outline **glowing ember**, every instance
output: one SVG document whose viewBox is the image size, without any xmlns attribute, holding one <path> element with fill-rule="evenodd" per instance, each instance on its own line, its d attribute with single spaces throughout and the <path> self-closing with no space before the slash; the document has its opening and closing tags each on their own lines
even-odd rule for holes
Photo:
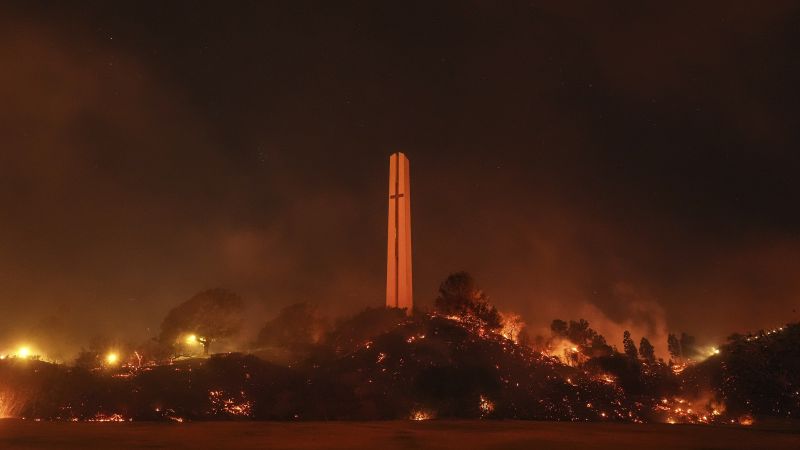
<svg viewBox="0 0 800 450">
<path fill-rule="evenodd" d="M 405 341 L 408 343 L 412 343 L 417 340 L 421 340 L 426 338 L 425 334 L 421 334 L 416 336 L 411 336 Z"/>
<path fill-rule="evenodd" d="M 610 384 L 614 384 L 615 382 L 615 378 L 608 374 L 604 374 L 599 377 L 599 380 L 605 383 Z"/>
<path fill-rule="evenodd" d="M 236 417 L 248 417 L 252 416 L 252 401 L 246 400 L 244 392 L 239 392 L 238 399 L 226 396 L 224 391 L 221 390 L 209 391 L 209 400 L 212 406 L 212 413 L 217 414 L 223 414 Z"/>
<path fill-rule="evenodd" d="M 90 422 L 121 422 L 132 421 L 132 419 L 127 419 L 122 415 L 117 413 L 108 415 L 102 413 L 98 413 L 92 418 L 87 420 Z"/>
<path fill-rule="evenodd" d="M 680 364 L 675 364 L 671 366 L 671 368 L 674 374 L 677 375 L 681 374 L 687 367 L 688 366 L 685 362 Z"/>
<path fill-rule="evenodd" d="M 428 412 L 423 410 L 416 410 L 411 412 L 410 419 L 416 421 L 420 421 L 429 420 L 433 418 L 431 413 Z"/>
<path fill-rule="evenodd" d="M 692 402 L 682 398 L 675 397 L 670 399 L 664 397 L 654 408 L 655 412 L 664 414 L 663 419 L 666 423 L 675 424 L 673 423 L 706 424 L 718 422 L 717 417 L 721 415 L 720 411 L 712 407 L 708 402 L 705 407 L 694 407 Z M 694 403 L 704 403 L 702 401 Z"/>
<path fill-rule="evenodd" d="M 481 412 L 482 417 L 490 414 L 494 411 L 495 407 L 494 403 L 487 399 L 484 395 L 480 395 L 479 408 Z"/>
</svg>

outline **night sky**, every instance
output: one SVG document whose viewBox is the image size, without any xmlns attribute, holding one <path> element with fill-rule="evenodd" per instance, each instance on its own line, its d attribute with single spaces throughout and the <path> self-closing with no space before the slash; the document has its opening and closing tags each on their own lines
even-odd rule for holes
<svg viewBox="0 0 800 450">
<path fill-rule="evenodd" d="M 284 306 L 299 301 L 315 302 L 333 317 L 384 303 L 388 155 L 402 149 L 411 161 L 415 302 L 430 306 L 439 282 L 452 271 L 469 270 L 501 310 L 519 311 L 534 330 L 544 329 L 553 318 L 586 318 L 619 347 L 623 328 L 662 342 L 667 331 L 690 331 L 704 343 L 719 342 L 731 332 L 755 330 L 800 319 L 800 5 L 793 2 L 615 2 L 383 2 L 52 2 L 3 2 L 0 15 L 0 348 L 26 338 L 64 358 L 97 335 L 137 340 L 154 335 L 166 311 L 201 290 L 222 285 L 239 293 L 251 304 L 254 328 Z"/>
</svg>

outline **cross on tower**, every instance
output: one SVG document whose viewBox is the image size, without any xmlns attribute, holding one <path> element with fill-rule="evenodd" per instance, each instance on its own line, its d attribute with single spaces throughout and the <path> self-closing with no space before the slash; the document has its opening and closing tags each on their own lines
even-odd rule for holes
<svg viewBox="0 0 800 450">
<path fill-rule="evenodd" d="M 413 310 L 412 287 L 410 192 L 409 165 L 408 160 L 403 153 L 397 152 L 390 156 L 389 196 L 387 258 L 386 306 L 392 308 L 403 308 L 409 316 Z M 398 201 L 402 198 L 403 202 Z"/>
</svg>

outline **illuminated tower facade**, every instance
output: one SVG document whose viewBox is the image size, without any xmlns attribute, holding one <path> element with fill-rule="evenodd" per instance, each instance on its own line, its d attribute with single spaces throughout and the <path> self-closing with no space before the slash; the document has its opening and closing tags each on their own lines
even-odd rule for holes
<svg viewBox="0 0 800 450">
<path fill-rule="evenodd" d="M 400 152 L 390 155 L 388 217 L 386 306 L 390 308 L 404 308 L 407 315 L 411 315 L 413 310 L 412 287 L 412 255 L 409 162 L 406 156 Z"/>
</svg>

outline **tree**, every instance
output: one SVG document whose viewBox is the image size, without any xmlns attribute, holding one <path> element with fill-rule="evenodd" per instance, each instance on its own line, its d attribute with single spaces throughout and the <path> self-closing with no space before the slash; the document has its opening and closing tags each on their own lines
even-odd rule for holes
<svg viewBox="0 0 800 450">
<path fill-rule="evenodd" d="M 568 331 L 568 325 L 565 321 L 558 319 L 554 319 L 550 326 L 551 331 L 553 335 L 563 337 L 567 337 Z"/>
<path fill-rule="evenodd" d="M 327 328 L 327 323 L 316 307 L 305 303 L 296 303 L 283 308 L 275 318 L 265 324 L 258 334 L 257 343 L 262 346 L 284 349 L 294 353 L 305 351 L 321 341 Z"/>
<path fill-rule="evenodd" d="M 668 351 L 672 359 L 676 360 L 681 358 L 682 356 L 681 348 L 680 343 L 678 339 L 675 334 L 669 333 L 668 338 Z"/>
<path fill-rule="evenodd" d="M 639 353 L 642 358 L 649 363 L 654 363 L 656 358 L 655 357 L 654 348 L 647 338 L 643 337 L 640 342 L 639 349 Z"/>
<path fill-rule="evenodd" d="M 624 351 L 627 356 L 632 359 L 637 359 L 638 351 L 629 331 L 625 329 L 623 336 L 623 345 Z"/>
<path fill-rule="evenodd" d="M 584 353 L 593 358 L 600 357 L 609 356 L 613 354 L 614 350 L 607 342 L 603 336 L 597 333 L 592 330 L 594 334 L 591 338 L 589 344 L 583 346 Z"/>
<path fill-rule="evenodd" d="M 682 331 L 680 338 L 680 342 L 681 354 L 684 358 L 695 358 L 701 353 L 696 345 L 696 341 L 695 337 L 688 334 Z"/>
<path fill-rule="evenodd" d="M 468 273 L 462 271 L 450 275 L 441 283 L 438 296 L 435 301 L 435 310 L 442 314 L 476 319 L 484 324 L 486 328 L 493 330 L 500 329 L 502 324 L 500 315 L 496 308 L 490 304 L 488 298 L 483 291 L 478 288 L 472 276 Z"/>
<path fill-rule="evenodd" d="M 195 340 L 203 345 L 204 354 L 208 354 L 210 344 L 215 341 L 233 336 L 239 332 L 241 328 L 244 305 L 242 300 L 237 294 L 221 288 L 217 288 L 202 292 L 173 308 L 162 321 L 159 341 L 166 344 L 176 344 L 179 339 L 184 339 L 188 336 L 194 336 Z"/>
<path fill-rule="evenodd" d="M 583 319 L 579 319 L 578 321 L 570 320 L 569 323 L 559 319 L 554 319 L 551 324 L 551 330 L 553 337 L 560 339 L 565 339 L 577 346 L 584 355 L 588 357 L 595 357 L 610 356 L 614 351 L 608 344 L 604 337 L 589 327 L 589 322 Z"/>
<path fill-rule="evenodd" d="M 577 321 L 570 320 L 567 332 L 567 338 L 574 343 L 583 346 L 590 342 L 597 333 L 589 327 L 589 322 L 584 319 L 580 319 Z"/>
</svg>

